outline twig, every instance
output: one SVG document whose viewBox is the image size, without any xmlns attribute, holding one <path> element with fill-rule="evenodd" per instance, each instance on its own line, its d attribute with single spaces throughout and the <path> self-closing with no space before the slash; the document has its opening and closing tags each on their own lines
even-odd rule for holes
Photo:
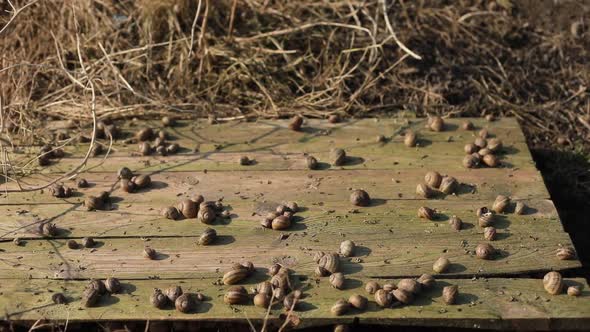
<svg viewBox="0 0 590 332">
<path fill-rule="evenodd" d="M 382 4 L 384 18 L 386 26 L 398 46 L 407 53 L 414 58 L 420 60 L 422 59 L 422 57 L 412 51 L 408 48 L 398 39 L 396 34 L 391 24 L 387 13 L 387 9 L 386 0 L 379 0 Z"/>
<path fill-rule="evenodd" d="M 18 9 L 16 9 L 10 0 L 7 0 L 8 4 L 10 5 L 13 10 L 13 13 L 11 17 L 7 23 L 0 31 L 0 36 L 14 20 L 22 11 L 39 1 L 40 0 L 34 0 L 28 3 L 22 7 Z"/>
<path fill-rule="evenodd" d="M 194 42 L 194 34 L 201 6 L 202 1 L 200 0 L 198 2 L 197 8 L 193 22 L 192 21 L 191 32 L 190 43 L 188 57 L 190 62 L 190 58 L 192 54 L 192 50 Z"/>
<path fill-rule="evenodd" d="M 234 21 L 237 8 L 237 0 L 233 0 L 231 10 L 229 26 L 228 30 L 228 38 L 232 38 L 234 25 Z"/>
<path fill-rule="evenodd" d="M 474 12 L 468 13 L 460 17 L 458 20 L 459 23 L 463 23 L 466 20 L 472 17 L 478 16 L 491 15 L 498 15 L 499 13 L 491 11 L 478 11 Z"/>
</svg>

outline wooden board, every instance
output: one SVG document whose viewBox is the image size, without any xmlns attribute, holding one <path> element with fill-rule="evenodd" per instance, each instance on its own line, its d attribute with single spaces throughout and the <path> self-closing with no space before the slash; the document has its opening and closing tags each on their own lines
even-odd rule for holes
<svg viewBox="0 0 590 332">
<path fill-rule="evenodd" d="M 254 322 L 260 322 L 262 311 L 251 306 L 232 308 L 219 302 L 225 287 L 215 285 L 232 263 L 248 260 L 257 265 L 259 273 L 244 282 L 248 285 L 264 279 L 264 269 L 276 262 L 292 268 L 310 296 L 308 309 L 298 314 L 299 327 L 349 322 L 356 318 L 366 324 L 535 329 L 582 329 L 589 321 L 586 284 L 580 280 L 573 281 L 585 287 L 582 298 L 545 295 L 539 279 L 530 279 L 551 270 L 571 270 L 582 266 L 578 259 L 560 260 L 555 255 L 557 248 L 572 246 L 532 160 L 522 133 L 513 118 L 491 122 L 473 119 L 476 131 L 459 130 L 460 119 L 450 119 L 445 132 L 436 133 L 424 129 L 424 120 L 398 119 L 363 119 L 333 125 L 323 120 L 308 120 L 302 133 L 288 130 L 288 121 L 233 122 L 211 126 L 202 121 L 181 123 L 165 130 L 185 149 L 173 156 L 137 156 L 136 145 L 115 142 L 108 159 L 92 158 L 85 172 L 77 177 L 89 180 L 91 188 L 77 189 L 74 197 L 59 199 L 42 192 L 0 194 L 0 263 L 0 292 L 0 306 L 16 320 L 33 321 L 41 317 L 62 320 L 68 314 L 70 321 L 99 320 L 161 320 L 244 321 L 246 313 Z M 440 287 L 428 293 L 413 306 L 353 313 L 336 319 L 328 313 L 332 302 L 353 292 L 362 292 L 360 285 L 370 278 L 394 278 L 413 277 L 432 272 L 432 263 L 443 255 L 453 262 L 440 285 L 455 283 L 467 291 L 460 306 L 446 306 L 440 302 Z M 125 278 L 128 294 L 109 298 L 98 308 L 78 310 L 75 303 L 65 307 L 47 304 L 47 289 L 64 288 L 75 299 L 89 278 Z M 145 305 L 152 287 L 163 287 L 175 281 L 213 297 L 197 315 L 183 315 L 171 310 L 158 311 Z M 528 204 L 527 214 L 515 215 L 512 207 L 497 217 L 498 238 L 492 243 L 499 253 L 491 261 L 475 258 L 474 248 L 483 241 L 483 229 L 477 225 L 476 208 L 490 206 L 499 193 Z M 200 193 L 208 200 L 221 199 L 232 216 L 207 226 L 194 219 L 171 221 L 162 217 L 159 210 Z M 351 281 L 347 291 L 330 289 L 325 278 L 316 284 L 312 255 L 317 251 L 336 252 L 342 240 L 351 238 L 359 247 L 354 258 L 341 258 L 342 270 Z M 472 142 L 478 129 L 485 127 L 504 142 L 500 168 L 465 169 L 461 164 L 464 144 Z M 78 165 L 88 145 L 66 146 L 67 156 L 21 180 L 20 186 L 36 186 Z M 430 200 L 415 196 L 416 186 L 430 169 L 456 177 L 462 183 L 455 195 L 438 194 Z M 302 208 L 290 229 L 280 232 L 261 228 L 261 217 L 284 201 L 296 201 Z M 152 177 L 153 187 L 136 193 L 123 193 L 118 187 L 116 172 L 122 165 Z M 86 196 L 109 190 L 114 200 L 107 211 L 86 211 L 82 203 Z M 354 207 L 348 200 L 352 189 L 365 188 L 373 199 L 369 207 Z M 329 165 L 329 150 L 334 147 L 343 147 L 351 158 L 342 168 Z M 66 240 L 92 236 L 100 243 L 93 249 L 67 249 Z M 197 238 L 206 227 L 213 227 L 221 237 L 214 246 L 197 246 Z M 403 146 L 401 133 L 408 129 L 416 130 L 421 139 L 418 148 Z M 42 238 L 38 225 L 54 222 L 61 231 L 55 238 Z M 160 128 L 156 121 L 123 126 L 123 137 L 130 137 L 138 127 Z M 417 211 L 423 205 L 438 210 L 434 222 L 418 218 Z M 310 171 L 305 168 L 305 154 L 312 154 L 322 162 L 319 170 Z M 455 214 L 466 223 L 462 231 L 453 231 L 447 221 Z M 141 252 L 146 245 L 160 252 L 157 260 L 144 259 Z M 21 146 L 19 160 L 27 160 L 39 147 Z M 237 159 L 244 154 L 257 161 L 251 166 L 240 166 Z M 14 237 L 25 239 L 22 247 L 11 243 Z M 384 143 L 376 143 L 378 133 L 390 139 Z M 272 322 L 285 320 L 275 309 Z M 2 188 L 17 189 L 17 183 L 7 182 Z M 26 279 L 25 291 L 16 289 Z M 33 295 L 21 301 L 22 292 Z M 75 186 L 74 179 L 64 184 Z"/>
</svg>

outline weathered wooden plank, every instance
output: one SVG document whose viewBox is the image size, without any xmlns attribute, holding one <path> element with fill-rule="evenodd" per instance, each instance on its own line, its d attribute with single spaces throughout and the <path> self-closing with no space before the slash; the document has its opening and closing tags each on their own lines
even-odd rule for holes
<svg viewBox="0 0 590 332">
<path fill-rule="evenodd" d="M 330 287 L 326 277 L 321 280 L 296 278 L 296 285 L 303 291 L 304 296 L 300 304 L 301 310 L 293 313 L 298 328 L 345 323 L 388 325 L 410 325 L 434 327 L 478 328 L 500 330 L 510 329 L 525 330 L 585 330 L 590 322 L 588 297 L 590 293 L 585 279 L 567 279 L 566 284 L 583 286 L 582 296 L 578 297 L 563 295 L 551 296 L 543 291 L 541 279 L 509 279 L 439 280 L 431 290 L 423 291 L 411 305 L 385 309 L 377 307 L 372 297 L 363 290 L 366 279 L 350 279 L 346 284 L 346 290 L 337 290 Z M 154 287 L 164 289 L 176 283 L 172 281 L 154 280 L 123 280 L 123 293 L 102 297 L 97 307 L 83 308 L 79 301 L 86 281 L 7 280 L 0 284 L 0 308 L 4 309 L 6 319 L 32 322 L 47 318 L 72 324 L 83 321 L 138 320 L 148 320 L 153 324 L 163 321 L 175 321 L 176 326 L 182 326 L 183 321 L 215 322 L 222 321 L 246 324 L 246 318 L 260 328 L 267 310 L 249 305 L 226 305 L 221 301 L 227 286 L 219 286 L 211 279 L 177 281 L 184 290 L 190 292 L 201 292 L 209 298 L 193 312 L 184 314 L 171 309 L 160 310 L 151 306 L 148 299 Z M 346 299 L 353 294 L 361 294 L 369 297 L 369 305 L 366 311 L 353 310 L 342 316 L 335 316 L 330 313 L 330 308 L 337 299 Z M 459 296 L 455 305 L 446 305 L 442 300 L 442 288 L 451 284 L 459 285 Z M 267 322 L 273 326 L 281 325 L 286 319 L 284 308 L 275 305 Z M 51 296 L 56 292 L 62 292 L 73 302 L 67 305 L 56 305 L 51 302 Z M 377 280 L 383 284 L 391 280 Z"/>
</svg>

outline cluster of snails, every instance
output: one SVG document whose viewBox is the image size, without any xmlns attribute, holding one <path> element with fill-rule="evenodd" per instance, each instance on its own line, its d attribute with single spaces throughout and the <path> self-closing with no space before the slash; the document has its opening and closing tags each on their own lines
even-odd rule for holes
<svg viewBox="0 0 590 332">
<path fill-rule="evenodd" d="M 181 218 L 190 219 L 196 218 L 204 224 L 212 224 L 218 216 L 225 218 L 230 218 L 230 212 L 224 208 L 222 200 L 212 201 L 206 201 L 202 195 L 198 194 L 191 199 L 187 198 L 182 200 L 178 203 L 177 207 L 171 206 L 165 208 L 160 212 L 166 219 L 177 220 Z"/>
<path fill-rule="evenodd" d="M 546 274 L 543 279 L 543 285 L 546 292 L 552 295 L 558 295 L 562 293 L 565 286 L 563 278 L 560 273 L 555 271 L 551 271 Z M 577 296 L 581 295 L 581 290 L 580 286 L 574 285 L 567 287 L 566 293 L 570 296 Z"/>
<path fill-rule="evenodd" d="M 47 144 L 40 148 L 39 155 L 37 159 L 39 166 L 46 166 L 50 164 L 50 160 L 52 159 L 56 159 L 63 158 L 65 154 L 62 148 L 53 148 L 51 145 Z"/>
<path fill-rule="evenodd" d="M 295 213 L 299 212 L 299 205 L 295 202 L 285 202 L 285 203 L 278 205 L 275 211 L 267 213 L 261 222 L 261 226 L 265 228 L 270 228 L 274 230 L 283 230 L 288 228 L 291 226 L 293 217 Z"/>
<path fill-rule="evenodd" d="M 174 306 L 178 312 L 189 313 L 194 311 L 200 303 L 204 301 L 206 297 L 201 293 L 185 293 L 179 285 L 169 287 L 163 293 L 161 289 L 155 288 L 150 297 L 150 303 L 155 307 L 159 309 L 164 309 L 170 306 Z"/>
<path fill-rule="evenodd" d="M 53 185 L 49 187 L 49 193 L 53 196 L 59 198 L 66 198 L 71 197 L 73 193 L 73 189 L 62 184 L 53 184 Z"/>
<path fill-rule="evenodd" d="M 119 186 L 124 192 L 131 193 L 141 189 L 149 188 L 151 184 L 151 177 L 148 175 L 134 175 L 130 169 L 126 167 L 122 167 L 122 168 L 118 170 L 118 177 L 120 181 Z"/>
<path fill-rule="evenodd" d="M 91 280 L 83 292 L 81 300 L 84 307 L 92 307 L 96 305 L 102 295 L 109 294 L 114 294 L 118 293 L 122 290 L 122 286 L 119 280 L 113 277 L 109 277 L 104 281 L 95 279 Z"/>
<path fill-rule="evenodd" d="M 255 268 L 252 262 L 248 262 L 238 263 L 234 263 L 229 271 L 224 274 L 222 280 L 223 284 L 228 285 L 233 285 L 238 283 L 246 278 L 250 276 L 255 272 Z"/>
<path fill-rule="evenodd" d="M 177 143 L 167 143 L 167 135 L 165 131 L 161 130 L 156 134 L 151 128 L 143 128 L 136 133 L 135 137 L 139 143 L 138 149 L 141 154 L 145 156 L 150 155 L 154 152 L 163 156 L 177 153 L 180 147 Z M 148 141 L 154 140 L 153 147 Z"/>
<path fill-rule="evenodd" d="M 73 239 L 67 240 L 66 244 L 69 249 L 80 249 L 81 247 L 86 248 L 91 248 L 97 245 L 96 244 L 96 243 L 92 237 L 86 237 L 82 239 L 81 243 L 79 243 L 75 240 Z"/>
<path fill-rule="evenodd" d="M 85 208 L 89 211 L 100 210 L 105 210 L 108 206 L 110 202 L 110 193 L 106 191 L 102 191 L 98 196 L 93 196 L 91 195 L 86 197 L 84 203 Z"/>
<path fill-rule="evenodd" d="M 335 304 L 331 307 L 331 311 L 333 315 L 339 316 L 344 314 L 348 312 L 352 307 L 358 310 L 363 311 L 367 308 L 368 303 L 368 299 L 364 296 L 357 294 L 352 294 L 348 300 L 342 299 L 338 299 Z"/>
<path fill-rule="evenodd" d="M 504 213 L 511 204 L 510 198 L 504 195 L 498 195 L 492 205 L 491 209 L 484 207 L 477 209 L 476 214 L 478 218 L 478 225 L 484 229 L 484 239 L 488 241 L 494 241 L 497 234 L 497 229 L 493 226 L 495 219 L 495 214 Z M 527 207 L 522 201 L 518 201 L 515 206 L 514 211 L 517 214 L 525 214 Z M 477 255 L 478 251 L 476 248 L 476 255 L 481 258 L 487 259 L 485 256 L 485 252 L 494 252 L 493 248 L 489 244 L 484 247 L 480 248 L 479 252 L 484 255 Z"/>
<path fill-rule="evenodd" d="M 299 290 L 293 290 L 291 283 L 290 275 L 291 271 L 289 269 L 278 264 L 274 264 L 269 269 L 269 275 L 271 276 L 271 280 L 258 283 L 253 290 L 254 295 L 253 302 L 256 307 L 267 308 L 272 304 L 273 300 L 282 301 L 285 310 L 297 310 L 299 301 L 302 296 L 302 292 Z"/>
<path fill-rule="evenodd" d="M 424 182 L 417 185 L 416 192 L 417 195 L 424 198 L 430 198 L 434 196 L 438 190 L 439 191 L 446 195 L 454 194 L 459 186 L 459 183 L 456 178 L 447 175 L 443 176 L 437 171 L 430 171 L 425 175 Z"/>
<path fill-rule="evenodd" d="M 473 168 L 478 167 L 481 163 L 489 167 L 496 167 L 500 165 L 500 161 L 496 155 L 502 148 L 503 144 L 501 140 L 497 138 L 490 138 L 487 129 L 481 129 L 473 143 L 466 144 L 464 148 L 466 155 L 463 160 L 463 166 L 467 168 Z M 468 121 L 462 124 L 463 129 L 467 130 L 471 130 L 474 128 L 472 123 Z"/>
</svg>

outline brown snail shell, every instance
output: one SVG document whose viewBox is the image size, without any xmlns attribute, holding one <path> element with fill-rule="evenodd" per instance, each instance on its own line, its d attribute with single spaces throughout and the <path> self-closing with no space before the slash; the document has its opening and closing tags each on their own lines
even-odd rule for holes
<svg viewBox="0 0 590 332">
<path fill-rule="evenodd" d="M 332 286 L 337 289 L 343 289 L 345 281 L 345 278 L 343 274 L 339 272 L 335 273 L 334 273 L 330 276 L 329 280 Z"/>
<path fill-rule="evenodd" d="M 347 301 L 343 299 L 340 299 L 332 306 L 331 311 L 333 315 L 339 316 L 344 314 L 349 310 L 350 306 L 350 305 Z"/>
<path fill-rule="evenodd" d="M 486 139 L 481 137 L 477 137 L 474 142 L 475 145 L 481 149 L 486 148 L 487 144 L 487 140 Z"/>
<path fill-rule="evenodd" d="M 141 155 L 146 156 L 150 155 L 152 151 L 152 149 L 151 145 L 147 142 L 142 142 L 138 145 L 138 149 L 141 154 Z"/>
<path fill-rule="evenodd" d="M 50 194 L 55 197 L 60 198 L 66 198 L 71 196 L 72 191 L 71 189 L 60 184 L 55 184 L 51 186 L 50 185 L 49 190 Z"/>
<path fill-rule="evenodd" d="M 397 285 L 397 289 L 401 289 L 414 294 L 418 294 L 420 292 L 421 288 L 421 284 L 417 282 L 417 281 L 413 279 L 406 278 L 401 280 L 400 280 Z"/>
<path fill-rule="evenodd" d="M 20 246 L 24 245 L 24 243 L 20 238 L 17 237 L 13 239 L 13 244 L 18 245 L 16 246 Z"/>
<path fill-rule="evenodd" d="M 175 143 L 173 143 L 166 146 L 166 152 L 169 154 L 176 154 L 180 148 L 179 144 Z"/>
<path fill-rule="evenodd" d="M 426 184 L 422 184 L 422 183 L 417 185 L 416 192 L 417 195 L 424 198 L 428 198 L 432 197 L 434 193 L 432 189 L 430 189 Z"/>
<path fill-rule="evenodd" d="M 145 247 L 143 253 L 144 257 L 148 259 L 153 260 L 157 257 L 157 253 L 153 248 L 149 247 Z"/>
<path fill-rule="evenodd" d="M 438 172 L 434 171 L 429 171 L 425 176 L 425 183 L 429 186 L 433 188 L 439 188 L 440 185 L 442 180 L 442 176 Z"/>
<path fill-rule="evenodd" d="M 298 301 L 302 294 L 300 290 L 297 290 L 287 295 L 283 300 L 283 305 L 286 310 L 296 310 Z"/>
<path fill-rule="evenodd" d="M 106 203 L 107 202 L 110 200 L 110 193 L 107 191 L 102 191 L 98 196 L 100 200 L 101 200 Z"/>
<path fill-rule="evenodd" d="M 339 115 L 337 114 L 330 114 L 328 118 L 328 122 L 333 124 L 335 123 L 339 123 L 341 120 Z"/>
<path fill-rule="evenodd" d="M 275 288 L 272 295 L 274 299 L 278 300 L 276 301 L 281 301 L 286 297 L 287 293 L 287 292 L 285 289 L 281 288 Z"/>
<path fill-rule="evenodd" d="M 168 303 L 168 298 L 164 295 L 160 289 L 156 288 L 155 288 L 151 296 L 150 297 L 150 303 L 155 307 L 159 309 L 161 309 L 165 308 Z"/>
<path fill-rule="evenodd" d="M 181 287 L 179 286 L 172 286 L 167 289 L 166 288 L 165 294 L 170 301 L 170 302 L 174 303 L 178 297 L 180 297 L 183 293 L 183 291 Z"/>
<path fill-rule="evenodd" d="M 82 178 L 77 181 L 77 187 L 80 188 L 88 188 L 89 186 L 89 184 L 86 179 Z"/>
<path fill-rule="evenodd" d="M 136 138 L 140 141 L 147 141 L 152 139 L 154 135 L 153 130 L 150 128 L 141 128 L 136 134 Z"/>
<path fill-rule="evenodd" d="M 268 281 L 264 281 L 257 284 L 256 289 L 257 292 L 260 293 L 268 295 L 272 295 L 272 284 Z"/>
<path fill-rule="evenodd" d="M 429 119 L 429 128 L 433 131 L 440 132 L 444 130 L 444 120 L 439 116 L 434 116 Z"/>
<path fill-rule="evenodd" d="M 237 283 L 249 276 L 250 272 L 246 269 L 232 269 L 224 274 L 222 280 L 225 285 L 232 285 Z"/>
<path fill-rule="evenodd" d="M 382 288 L 381 287 L 376 281 L 371 281 L 373 280 L 369 281 L 368 281 L 365 286 L 365 290 L 370 294 L 375 294 L 376 291 Z"/>
<path fill-rule="evenodd" d="M 461 230 L 462 226 L 463 223 L 461 219 L 455 215 L 454 215 L 450 218 L 449 223 L 453 229 L 457 231 Z"/>
<path fill-rule="evenodd" d="M 284 274 L 280 273 L 271 278 L 271 284 L 275 289 L 278 288 L 282 289 L 286 291 L 290 289 L 290 282 L 288 274 Z"/>
<path fill-rule="evenodd" d="M 575 255 L 575 251 L 572 248 L 568 247 L 558 248 L 556 255 L 560 260 L 570 260 L 574 258 L 576 254 Z"/>
<path fill-rule="evenodd" d="M 526 206 L 523 202 L 519 201 L 518 201 L 515 206 L 515 214 L 519 215 L 523 215 L 526 211 Z"/>
<path fill-rule="evenodd" d="M 349 302 L 351 306 L 359 310 L 365 310 L 367 306 L 368 302 L 367 298 L 361 295 L 357 294 L 354 294 L 349 297 L 348 303 Z"/>
<path fill-rule="evenodd" d="M 336 166 L 340 166 L 344 164 L 346 160 L 346 154 L 344 150 L 339 148 L 333 148 L 330 152 L 330 159 L 332 163 L 332 165 Z"/>
<path fill-rule="evenodd" d="M 119 280 L 118 279 L 113 277 L 110 277 L 105 280 L 104 284 L 106 289 L 109 293 L 114 294 L 119 293 L 121 290 L 122 286 Z"/>
<path fill-rule="evenodd" d="M 344 240 L 340 245 L 340 254 L 345 257 L 350 257 L 354 255 L 354 251 L 356 247 L 355 243 L 353 241 L 349 240 Z"/>
<path fill-rule="evenodd" d="M 213 208 L 205 202 L 200 204 L 199 210 L 197 214 L 197 218 L 203 223 L 206 224 L 210 224 L 215 220 L 216 216 L 216 214 Z"/>
<path fill-rule="evenodd" d="M 274 275 L 278 274 L 281 269 L 281 265 L 276 263 L 269 268 L 269 272 L 268 272 L 270 276 L 274 276 Z"/>
<path fill-rule="evenodd" d="M 418 214 L 417 212 L 418 217 L 430 220 L 433 220 L 435 216 L 435 212 L 433 209 L 426 207 L 420 207 L 418 210 Z"/>
<path fill-rule="evenodd" d="M 492 226 L 489 226 L 484 228 L 484 239 L 490 241 L 494 241 L 496 237 L 497 232 L 496 228 Z"/>
<path fill-rule="evenodd" d="M 196 202 L 190 199 L 183 199 L 178 205 L 178 209 L 183 216 L 190 219 L 192 218 L 196 218 L 198 213 L 199 207 Z"/>
<path fill-rule="evenodd" d="M 171 117 L 167 116 L 163 116 L 161 120 L 163 125 L 167 127 L 169 126 L 171 127 L 175 125 L 176 123 L 175 119 Z"/>
<path fill-rule="evenodd" d="M 86 288 L 83 293 L 81 301 L 83 306 L 86 307 L 91 307 L 95 306 L 98 301 L 100 297 L 100 294 L 98 290 L 94 288 Z"/>
<path fill-rule="evenodd" d="M 392 293 L 393 297 L 403 304 L 409 304 L 413 302 L 414 301 L 414 297 L 412 293 L 408 291 L 399 288 L 392 291 Z"/>
<path fill-rule="evenodd" d="M 251 273 L 255 272 L 255 268 L 253 263 L 249 261 L 245 261 L 239 264 L 244 268 L 250 273 Z"/>
<path fill-rule="evenodd" d="M 67 304 L 67 299 L 63 293 L 56 293 L 52 295 L 52 302 L 56 304 Z"/>
<path fill-rule="evenodd" d="M 251 164 L 251 159 L 250 161 L 249 157 L 245 156 L 241 156 L 239 160 L 239 164 L 243 166 L 246 166 Z"/>
<path fill-rule="evenodd" d="M 494 202 L 491 209 L 497 213 L 501 213 L 507 208 L 510 203 L 510 199 L 506 196 L 502 195 L 498 195 Z"/>
<path fill-rule="evenodd" d="M 310 170 L 314 170 L 318 168 L 318 162 L 316 158 L 312 156 L 307 156 L 306 159 L 306 165 Z"/>
<path fill-rule="evenodd" d="M 404 136 L 404 144 L 408 147 L 415 147 L 417 143 L 417 134 L 412 131 L 406 131 L 405 135 Z"/>
<path fill-rule="evenodd" d="M 487 114 L 485 117 L 486 121 L 491 122 L 495 121 L 496 119 L 494 115 L 492 114 Z"/>
<path fill-rule="evenodd" d="M 140 175 L 132 178 L 132 182 L 134 182 L 138 189 L 139 188 L 146 188 L 150 186 L 151 182 L 151 177 L 148 175 Z"/>
<path fill-rule="evenodd" d="M 254 296 L 253 301 L 254 305 L 258 307 L 264 308 L 268 308 L 271 302 L 271 297 L 269 294 L 263 293 L 259 293 Z"/>
<path fill-rule="evenodd" d="M 502 149 L 503 145 L 502 141 L 500 139 L 496 138 L 492 138 L 487 140 L 487 147 L 490 151 L 494 153 L 499 151 Z"/>
<path fill-rule="evenodd" d="M 464 145 L 464 150 L 466 154 L 470 155 L 474 153 L 478 152 L 479 148 L 479 147 L 472 143 L 471 143 Z"/>
<path fill-rule="evenodd" d="M 550 271 L 552 272 L 549 272 L 544 276 L 543 281 L 544 288 L 548 293 L 552 295 L 556 295 L 561 293 L 563 288 L 563 279 L 560 273 L 555 271 Z"/>
<path fill-rule="evenodd" d="M 465 120 L 467 121 L 462 122 L 461 128 L 464 130 L 472 130 L 474 129 L 474 125 L 471 121 Z"/>
<path fill-rule="evenodd" d="M 581 288 L 578 286 L 569 286 L 567 289 L 567 294 L 568 296 L 572 296 L 576 297 L 581 295 Z"/>
<path fill-rule="evenodd" d="M 351 193 L 350 197 L 350 201 L 353 205 L 357 206 L 361 206 L 364 207 L 369 205 L 371 201 L 369 194 L 365 191 L 361 189 L 356 189 Z"/>
<path fill-rule="evenodd" d="M 196 302 L 195 298 L 193 294 L 185 293 L 181 295 L 174 301 L 174 302 L 176 310 L 183 313 L 187 313 L 192 311 L 194 310 L 196 306 Z"/>
<path fill-rule="evenodd" d="M 455 304 L 458 293 L 458 286 L 456 285 L 452 285 L 448 286 L 444 286 L 442 294 L 444 304 L 450 305 Z"/>
<path fill-rule="evenodd" d="M 290 211 L 290 212 L 295 213 L 299 211 L 299 207 L 297 203 L 298 202 L 291 201 L 290 202 L 286 202 L 285 205 Z"/>
<path fill-rule="evenodd" d="M 479 216 L 478 221 L 480 227 L 488 227 L 492 225 L 494 221 L 495 217 L 494 218 L 494 213 L 486 209 L 486 212 L 483 213 Z"/>
<path fill-rule="evenodd" d="M 492 154 L 492 151 L 488 148 L 484 148 L 480 149 L 477 153 L 482 157 L 486 155 Z"/>
<path fill-rule="evenodd" d="M 86 237 L 82 239 L 82 246 L 84 246 L 86 248 L 90 248 L 95 246 L 96 244 L 93 238 L 91 237 Z"/>
<path fill-rule="evenodd" d="M 217 238 L 217 234 L 215 230 L 211 228 L 206 228 L 200 236 L 198 242 L 199 245 L 208 245 L 214 242 Z"/>
<path fill-rule="evenodd" d="M 436 282 L 434 277 L 432 275 L 428 274 L 423 274 L 418 278 L 417 282 L 421 284 L 422 287 L 427 289 L 432 287 L 435 283 Z"/>
<path fill-rule="evenodd" d="M 387 292 L 391 292 L 396 289 L 398 288 L 393 284 L 389 283 L 387 283 L 383 285 L 382 289 L 386 291 Z"/>
<path fill-rule="evenodd" d="M 330 272 L 324 268 L 320 266 L 317 266 L 315 270 L 314 269 L 314 274 L 318 277 L 325 277 L 331 274 L 330 273 Z"/>
<path fill-rule="evenodd" d="M 57 235 L 58 233 L 58 229 L 56 225 L 52 223 L 45 223 L 40 226 L 40 231 L 43 236 L 48 237 L 52 237 Z"/>
<path fill-rule="evenodd" d="M 447 194 L 447 195 L 452 194 L 455 192 L 458 185 L 458 181 L 453 177 L 449 176 L 445 176 L 442 180 L 439 188 L 442 193 Z"/>
<path fill-rule="evenodd" d="M 469 154 L 465 156 L 462 163 L 464 167 L 469 168 L 474 168 L 478 166 L 480 162 L 480 159 L 473 154 Z"/>
<path fill-rule="evenodd" d="M 165 208 L 161 211 L 161 215 L 167 219 L 176 220 L 180 219 L 181 214 L 180 213 L 177 208 L 173 207 L 174 206 L 170 206 Z"/>
<path fill-rule="evenodd" d="M 340 266 L 340 262 L 339 257 L 337 254 L 333 253 L 328 253 L 330 254 L 326 254 L 319 260 L 318 265 L 324 268 L 331 273 L 335 273 L 339 271 Z"/>
<path fill-rule="evenodd" d="M 289 125 L 289 128 L 294 131 L 300 131 L 303 123 L 303 119 L 301 116 L 297 115 L 295 115 L 292 119 Z"/>
<path fill-rule="evenodd" d="M 277 217 L 272 221 L 271 226 L 273 230 L 283 230 L 289 228 L 291 225 L 291 221 L 289 217 L 282 215 Z"/>
<path fill-rule="evenodd" d="M 204 202 L 204 197 L 200 194 L 195 195 L 192 199 L 192 201 L 193 201 L 198 205 L 196 206 L 200 206 L 200 204 Z"/>
<path fill-rule="evenodd" d="M 481 138 L 485 139 L 489 137 L 489 133 L 487 129 L 486 128 L 482 128 L 478 133 L 477 136 Z"/>
<path fill-rule="evenodd" d="M 433 270 L 438 273 L 442 273 L 446 272 L 451 263 L 448 259 L 444 257 L 440 257 L 433 265 Z"/>
<path fill-rule="evenodd" d="M 492 257 L 495 253 L 495 248 L 491 245 L 487 243 L 481 243 L 476 247 L 475 251 L 476 255 L 478 258 L 487 260 L 492 258 Z"/>
<path fill-rule="evenodd" d="M 49 157 L 46 155 L 42 155 L 37 158 L 37 159 L 39 166 L 46 166 L 50 165 L 51 162 Z"/>
<path fill-rule="evenodd" d="M 278 215 L 282 215 L 286 212 L 290 211 L 290 210 L 285 204 L 281 204 L 277 206 L 275 211 Z"/>
<path fill-rule="evenodd" d="M 120 186 L 121 190 L 125 191 L 123 192 L 131 193 L 135 191 L 137 186 L 136 187 L 135 183 L 129 180 L 122 179 L 119 186 Z"/>
<path fill-rule="evenodd" d="M 393 297 L 391 293 L 386 291 L 383 289 L 378 289 L 374 294 L 374 298 L 376 303 L 381 307 L 385 308 L 390 307 L 393 301 Z"/>
<path fill-rule="evenodd" d="M 69 249 L 78 249 L 79 247 L 79 245 L 75 240 L 71 239 L 67 241 L 67 245 Z"/>
<path fill-rule="evenodd" d="M 87 284 L 86 288 L 92 288 L 97 290 L 100 296 L 106 293 L 106 287 L 103 281 L 96 279 L 92 279 L 88 285 Z"/>
<path fill-rule="evenodd" d="M 245 288 L 241 286 L 233 286 L 228 289 L 228 290 L 224 296 L 224 303 L 229 304 L 236 304 L 245 303 L 248 299 L 248 294 Z"/>
<path fill-rule="evenodd" d="M 322 257 L 326 255 L 323 251 L 318 251 L 314 253 L 313 258 L 312 258 L 315 263 L 319 263 Z"/>
<path fill-rule="evenodd" d="M 499 160 L 496 156 L 492 154 L 489 154 L 484 156 L 483 157 L 482 161 L 483 159 L 484 164 L 488 166 L 493 168 L 498 166 L 500 164 Z"/>
<path fill-rule="evenodd" d="M 164 156 L 167 156 L 168 154 L 166 147 L 162 145 L 158 145 L 155 150 L 157 154 Z"/>
</svg>

